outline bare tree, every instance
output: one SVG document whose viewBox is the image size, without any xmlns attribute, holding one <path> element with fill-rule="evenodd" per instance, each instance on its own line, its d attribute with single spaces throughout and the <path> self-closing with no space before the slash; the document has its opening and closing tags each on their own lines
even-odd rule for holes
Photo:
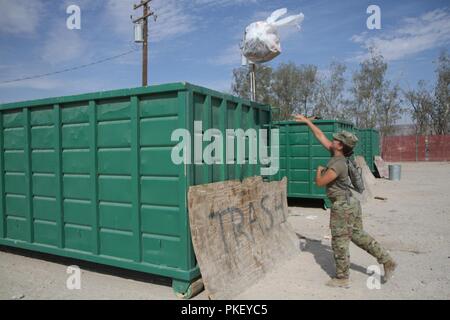
<svg viewBox="0 0 450 320">
<path fill-rule="evenodd" d="M 344 75 L 346 71 L 346 66 L 342 63 L 334 61 L 330 64 L 329 75 L 325 75 L 319 78 L 318 80 L 317 101 L 314 110 L 314 114 L 323 118 L 334 119 L 340 119 L 344 118 L 343 108 L 346 102 L 343 96 L 345 81 Z"/>
</svg>

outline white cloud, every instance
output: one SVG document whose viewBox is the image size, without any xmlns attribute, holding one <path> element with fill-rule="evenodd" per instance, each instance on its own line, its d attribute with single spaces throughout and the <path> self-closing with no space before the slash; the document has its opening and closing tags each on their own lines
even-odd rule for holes
<svg viewBox="0 0 450 320">
<path fill-rule="evenodd" d="M 34 34 L 42 16 L 43 8 L 41 1 L 35 0 L 36 1 L 20 0 L 0 0 L 0 33 L 19 34 Z"/>
<path fill-rule="evenodd" d="M 191 32 L 195 30 L 195 18 L 187 13 L 183 5 L 180 1 L 172 0 L 156 0 L 151 2 L 151 7 L 158 17 L 155 23 L 151 17 L 149 23 L 149 32 L 150 42 L 156 42 L 169 39 Z M 112 25 L 113 31 L 122 36 L 126 35 L 131 39 L 133 31 L 133 25 L 130 17 L 132 14 L 134 18 L 142 16 L 142 9 L 133 10 L 133 5 L 139 1 L 131 0 L 108 0 L 105 17 L 109 20 Z"/>
<path fill-rule="evenodd" d="M 155 0 L 151 2 L 151 7 L 158 17 L 156 23 L 150 17 L 149 28 L 149 36 L 150 42 L 157 42 L 172 39 L 176 37 L 190 33 L 198 29 L 198 24 L 202 23 L 200 17 L 194 13 L 193 9 L 198 9 L 216 7 L 222 7 L 234 5 L 241 5 L 257 3 L 257 0 L 160 0 Z M 132 37 L 133 28 L 130 16 L 136 18 L 142 15 L 142 9 L 133 10 L 133 5 L 139 2 L 136 0 L 107 0 L 105 19 L 109 20 L 112 27 L 113 31 L 122 36 Z"/>
<path fill-rule="evenodd" d="M 58 91 L 57 95 L 67 95 L 108 90 L 116 88 L 117 83 L 114 79 L 96 78 L 88 77 L 90 78 L 72 78 L 69 76 L 54 76 L 50 78 L 40 78 L 8 83 L 0 84 L 0 95 L 2 90 L 21 89 L 29 89 L 38 90 L 42 92 L 37 94 L 33 92 L 31 97 L 20 97 L 20 101 L 31 99 L 36 99 L 48 96 L 48 92 L 54 92 Z"/>
<path fill-rule="evenodd" d="M 183 6 L 179 4 L 179 1 L 171 0 L 156 0 L 154 4 L 154 10 L 158 17 L 156 23 L 150 23 L 149 37 L 154 41 L 159 41 L 172 38 L 178 36 L 194 31 L 196 28 L 196 18 L 188 14 Z"/>
<path fill-rule="evenodd" d="M 83 0 L 59 0 L 60 2 L 60 9 L 64 11 L 65 11 L 67 7 L 71 5 L 75 5 L 79 6 L 82 12 L 86 10 L 86 11 L 91 10 L 95 10 L 101 8 L 103 4 L 103 1 Z"/>
<path fill-rule="evenodd" d="M 197 85 L 206 87 L 220 92 L 227 93 L 231 93 L 231 89 L 232 81 L 229 79 L 219 79 L 215 80 L 210 80 L 206 81 L 202 80 L 193 80 L 193 83 Z"/>
<path fill-rule="evenodd" d="M 189 2 L 193 2 L 194 5 L 198 5 L 200 6 L 204 5 L 213 6 L 220 6 L 222 7 L 232 5 L 251 4 L 256 3 L 259 1 L 257 0 L 193 0 L 195 1 L 189 0 Z"/>
<path fill-rule="evenodd" d="M 240 44 L 234 44 L 225 49 L 221 54 L 216 57 L 210 59 L 209 62 L 210 64 L 222 66 L 220 65 L 235 65 L 236 67 L 240 66 L 241 62 L 241 51 L 239 45 Z"/>
<path fill-rule="evenodd" d="M 131 0 L 108 0 L 105 9 L 103 18 L 107 19 L 113 27 L 109 29 L 121 35 L 132 35 L 132 23 L 130 18 L 131 14 L 136 16 L 143 11 L 142 10 L 134 12 L 133 8 L 133 4 L 138 2 Z"/>
<path fill-rule="evenodd" d="M 33 79 L 15 82 L 0 84 L 0 88 L 25 88 L 29 89 L 48 90 L 52 90 L 60 88 L 64 86 L 65 84 L 60 80 L 41 78 L 37 79 Z"/>
<path fill-rule="evenodd" d="M 67 62 L 73 62 L 72 65 L 77 65 L 89 55 L 87 48 L 89 47 L 86 42 L 80 35 L 79 31 L 69 30 L 65 27 L 53 28 L 50 32 L 48 36 L 47 36 L 41 49 L 41 59 L 45 62 L 51 65 L 55 65 Z"/>
<path fill-rule="evenodd" d="M 351 40 L 366 49 L 373 47 L 383 55 L 386 60 L 398 60 L 410 55 L 416 54 L 426 50 L 449 44 L 450 42 L 450 13 L 442 9 L 437 9 L 416 17 L 403 19 L 401 26 L 394 30 L 383 31 L 381 36 L 371 36 L 366 32 L 353 36 Z M 355 58 L 359 60 L 365 59 L 369 54 L 366 52 L 360 52 Z"/>
</svg>

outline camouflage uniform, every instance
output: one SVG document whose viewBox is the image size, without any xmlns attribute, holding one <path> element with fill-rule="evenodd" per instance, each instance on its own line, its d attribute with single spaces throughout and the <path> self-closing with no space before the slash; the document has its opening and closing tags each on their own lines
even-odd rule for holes
<svg viewBox="0 0 450 320">
<path fill-rule="evenodd" d="M 334 201 L 331 209 L 330 222 L 330 227 L 332 235 L 332 246 L 336 267 L 336 278 L 349 278 L 350 259 L 349 254 L 349 245 L 350 241 L 376 258 L 379 264 L 383 264 L 392 259 L 384 248 L 371 236 L 363 230 L 361 203 L 354 197 L 350 197 L 348 203 L 346 199 Z"/>
<path fill-rule="evenodd" d="M 345 157 L 341 156 L 334 156 L 328 164 L 327 170 L 332 169 L 339 175 L 336 180 L 327 185 L 327 194 L 332 203 L 330 218 L 330 226 L 332 237 L 332 246 L 336 267 L 336 278 L 345 279 L 349 277 L 350 258 L 349 255 L 349 245 L 350 241 L 376 258 L 379 264 L 383 264 L 391 260 L 391 258 L 384 248 L 372 237 L 363 230 L 362 215 L 360 201 L 353 197 L 348 189 L 344 189 L 338 182 L 348 180 L 348 170 Z M 352 147 L 356 144 L 357 138 L 349 132 L 342 132 L 333 137 Z"/>
</svg>

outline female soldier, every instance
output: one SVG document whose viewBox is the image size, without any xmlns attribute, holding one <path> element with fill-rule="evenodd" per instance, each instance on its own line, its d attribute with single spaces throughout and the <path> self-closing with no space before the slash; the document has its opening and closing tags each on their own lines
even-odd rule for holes
<svg viewBox="0 0 450 320">
<path fill-rule="evenodd" d="M 358 140 L 354 134 L 344 131 L 333 135 L 333 141 L 329 140 L 322 131 L 303 115 L 295 115 L 296 121 L 307 124 L 315 136 L 319 141 L 333 156 L 325 168 L 318 166 L 315 181 L 319 187 L 326 186 L 326 193 L 332 204 L 330 216 L 330 225 L 332 237 L 332 246 L 336 268 L 336 276 L 326 283 L 328 286 L 337 287 L 349 287 L 349 269 L 350 265 L 349 252 L 349 243 L 351 241 L 377 259 L 378 263 L 383 264 L 384 268 L 384 281 L 386 282 L 391 276 L 397 265 L 382 246 L 373 238 L 363 230 L 361 205 L 359 201 L 353 196 L 348 186 L 349 182 L 348 170 L 346 158 L 353 154 L 353 150 Z"/>
</svg>

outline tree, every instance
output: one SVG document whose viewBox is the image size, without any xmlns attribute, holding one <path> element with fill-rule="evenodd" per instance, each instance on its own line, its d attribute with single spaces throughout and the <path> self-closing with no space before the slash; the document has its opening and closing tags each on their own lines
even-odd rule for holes
<svg viewBox="0 0 450 320">
<path fill-rule="evenodd" d="M 383 86 L 382 95 L 382 99 L 380 103 L 377 107 L 377 125 L 379 129 L 381 138 L 391 134 L 394 132 L 394 126 L 396 122 L 400 119 L 402 114 L 404 111 L 402 107 L 402 102 L 400 94 L 400 88 L 397 84 L 391 88 L 391 83 L 388 81 L 386 81 Z"/>
<path fill-rule="evenodd" d="M 418 83 L 418 88 L 415 90 L 412 89 L 404 93 L 405 98 L 408 103 L 410 107 L 410 112 L 415 126 L 415 130 L 417 135 L 422 135 L 427 134 L 431 131 L 432 119 L 432 114 L 434 106 L 434 101 L 432 94 L 428 88 L 424 80 L 420 80 Z"/>
<path fill-rule="evenodd" d="M 313 108 L 312 105 L 317 94 L 318 85 L 317 72 L 317 66 L 313 65 L 303 65 L 298 69 L 299 75 L 298 89 L 299 91 L 299 97 L 302 104 L 302 113 L 306 116 L 310 115 L 309 111 L 312 111 Z"/>
<path fill-rule="evenodd" d="M 450 82 L 450 58 L 447 51 L 443 51 L 440 55 L 438 59 L 436 72 L 437 74 L 437 81 L 435 91 L 435 101 L 431 115 L 432 119 L 433 127 L 436 134 L 448 134 L 450 129 Z"/>
<path fill-rule="evenodd" d="M 271 96 L 272 92 L 271 87 L 272 74 L 273 72 L 271 67 L 262 65 L 257 65 L 255 73 L 256 73 L 256 101 L 265 104 L 272 104 L 272 100 Z M 232 93 L 243 98 L 250 100 L 251 97 L 250 92 L 250 78 L 249 69 L 245 67 L 241 67 L 233 70 Z"/>
<path fill-rule="evenodd" d="M 383 57 L 372 50 L 370 52 L 370 57 L 363 61 L 360 65 L 360 70 L 353 74 L 353 86 L 350 90 L 353 96 L 353 99 L 348 111 L 353 115 L 354 121 L 357 127 L 364 128 L 375 128 L 377 124 L 377 106 L 381 105 L 383 97 L 383 89 L 385 89 L 384 80 L 385 74 L 387 69 L 387 65 L 384 61 Z"/>
<path fill-rule="evenodd" d="M 293 63 L 288 63 L 286 64 L 282 63 L 273 74 L 272 89 L 274 102 L 280 109 L 279 118 L 282 120 L 289 119 L 293 112 L 300 112 L 301 102 L 301 96 L 299 88 L 300 78 L 300 68 Z"/>
<path fill-rule="evenodd" d="M 345 80 L 344 75 L 346 71 L 346 66 L 340 62 L 334 61 L 330 65 L 330 72 L 329 76 L 323 76 L 318 79 L 317 101 L 314 110 L 314 114 L 323 118 L 332 119 L 340 119 L 344 118 L 343 108 L 346 102 L 343 96 L 345 85 Z"/>
<path fill-rule="evenodd" d="M 388 66 L 383 57 L 371 48 L 369 57 L 360 64 L 360 70 L 353 74 L 353 86 L 351 89 L 353 99 L 347 111 L 353 116 L 356 126 L 360 128 L 378 128 L 382 137 L 392 133 L 396 122 L 400 119 L 403 112 L 402 101 L 400 95 L 400 89 L 398 85 L 392 86 L 391 82 L 385 79 Z"/>
</svg>

